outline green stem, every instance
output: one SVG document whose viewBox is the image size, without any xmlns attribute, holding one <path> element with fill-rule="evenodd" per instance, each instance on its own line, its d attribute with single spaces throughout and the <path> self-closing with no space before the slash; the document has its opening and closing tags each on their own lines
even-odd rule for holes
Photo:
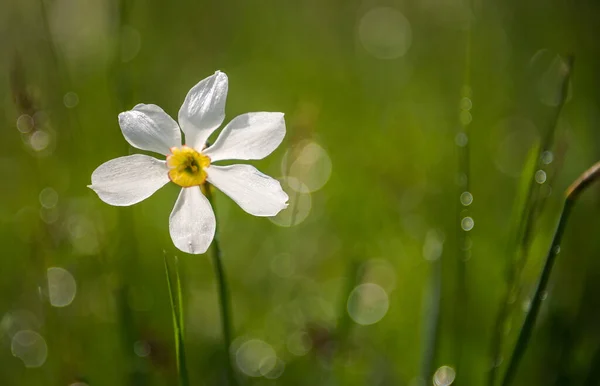
<svg viewBox="0 0 600 386">
<path fill-rule="evenodd" d="M 455 228 L 458 233 L 458 249 L 457 254 L 455 302 L 456 308 L 453 319 L 454 325 L 454 347 L 455 369 L 457 374 L 461 374 L 461 379 L 456 381 L 465 382 L 462 372 L 463 348 L 466 337 L 467 324 L 469 319 L 469 303 L 467 283 L 467 263 L 470 254 L 469 237 L 466 231 L 462 227 L 462 220 L 469 215 L 470 210 L 456 202 L 457 213 Z M 457 198 L 464 192 L 471 192 L 470 137 L 470 120 L 466 120 L 459 115 L 461 132 L 467 139 L 466 143 L 460 146 L 458 156 L 460 176 L 464 178 L 464 183 L 458 183 Z M 471 25 L 469 24 L 466 37 L 464 85 L 461 94 L 461 98 L 472 98 L 471 91 L 471 60 L 472 38 Z M 443 278 L 440 262 L 436 262 L 440 267 L 434 267 L 432 280 L 439 283 L 432 282 L 432 291 L 437 291 L 436 287 L 441 287 Z M 437 328 L 438 320 L 432 321 L 431 336 L 430 341 L 432 356 L 435 351 L 438 333 Z M 439 310 L 431 312 L 431 318 L 439 319 Z M 461 113 L 470 114 L 471 107 L 465 109 L 461 108 Z M 435 307 L 439 309 L 441 302 L 437 298 L 437 304 L 433 303 Z M 424 378 L 429 379 L 431 374 Z M 434 294 L 432 300 L 436 299 Z M 433 363 L 433 358 L 429 361 Z"/>
<path fill-rule="evenodd" d="M 211 245 L 211 252 L 218 286 L 221 320 L 225 353 L 225 361 L 228 384 L 232 386 L 237 384 L 232 364 L 230 355 L 232 323 L 230 300 L 230 294 L 222 261 L 221 250 L 220 248 L 218 234 L 216 233 Z M 216 214 L 215 200 L 212 194 L 211 186 L 207 183 L 203 190 L 210 203 Z"/>
<path fill-rule="evenodd" d="M 515 377 L 517 372 L 518 366 L 527 347 L 544 297 L 553 266 L 557 256 L 560 251 L 560 245 L 570 214 L 575 203 L 580 194 L 592 183 L 600 177 L 600 162 L 599 162 L 586 171 L 583 175 L 572 184 L 567 191 L 564 205 L 543 269 L 528 312 L 520 332 L 502 383 L 503 386 L 507 386 L 511 384 Z"/>
<path fill-rule="evenodd" d="M 176 266 L 176 282 L 177 288 L 174 289 L 171 279 L 171 275 L 166 255 L 164 257 L 165 270 L 167 281 L 172 314 L 175 340 L 176 360 L 179 382 L 180 386 L 189 386 L 189 381 L 186 362 L 185 347 L 183 337 L 184 325 L 182 303 L 182 296 L 180 278 L 178 265 L 177 261 L 175 262 Z M 177 300 L 175 290 L 177 290 Z"/>
</svg>

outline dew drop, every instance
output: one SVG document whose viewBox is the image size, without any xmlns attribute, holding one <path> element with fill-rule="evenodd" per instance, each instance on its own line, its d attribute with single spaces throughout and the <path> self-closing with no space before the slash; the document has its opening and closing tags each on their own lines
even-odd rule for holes
<svg viewBox="0 0 600 386">
<path fill-rule="evenodd" d="M 136 341 L 133 348 L 136 355 L 140 357 L 147 357 L 151 352 L 151 348 L 150 344 L 146 341 L 140 340 L 141 341 Z"/>
<path fill-rule="evenodd" d="M 549 151 L 544 151 L 541 156 L 541 162 L 547 165 L 553 162 L 554 157 L 553 152 Z"/>
<path fill-rule="evenodd" d="M 454 381 L 456 376 L 456 372 L 452 367 L 448 366 L 442 366 L 437 369 L 433 377 L 433 382 L 435 386 L 447 386 L 451 385 Z"/>
<path fill-rule="evenodd" d="M 68 108 L 73 108 L 77 106 L 79 102 L 79 98 L 77 94 L 74 92 L 68 92 L 63 96 L 63 101 L 64 105 Z"/>
<path fill-rule="evenodd" d="M 471 110 L 472 106 L 472 102 L 470 98 L 466 97 L 463 97 L 460 102 L 460 109 L 463 110 L 467 110 L 465 111 Z"/>
<path fill-rule="evenodd" d="M 538 170 L 535 174 L 535 180 L 538 184 L 542 184 L 546 181 L 547 175 L 546 177 L 546 172 L 542 170 Z"/>
<path fill-rule="evenodd" d="M 460 201 L 463 206 L 470 206 L 473 201 L 473 197 L 471 193 L 467 191 L 464 191 L 460 196 Z"/>
<path fill-rule="evenodd" d="M 465 231 L 469 231 L 473 229 L 474 225 L 474 219 L 473 221 L 472 217 L 466 216 L 468 217 L 464 217 L 461 222 L 461 228 Z"/>
</svg>

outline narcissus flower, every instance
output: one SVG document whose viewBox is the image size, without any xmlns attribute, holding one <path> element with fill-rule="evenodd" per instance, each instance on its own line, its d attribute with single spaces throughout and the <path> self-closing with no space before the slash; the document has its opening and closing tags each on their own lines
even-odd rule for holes
<svg viewBox="0 0 600 386">
<path fill-rule="evenodd" d="M 202 80 L 189 91 L 178 114 L 179 125 L 158 106 L 151 104 L 139 104 L 131 110 L 119 114 L 119 123 L 125 139 L 136 148 L 161 154 L 167 158 L 163 161 L 147 155 L 137 154 L 116 158 L 101 165 L 92 173 L 90 186 L 105 203 L 117 206 L 129 206 L 144 200 L 170 181 L 182 187 L 169 220 L 170 235 L 176 247 L 185 252 L 195 254 L 205 253 L 212 241 L 216 230 L 215 215 L 208 200 L 202 193 L 200 186 L 208 181 L 232 199 L 245 211 L 256 216 L 274 216 L 287 206 L 288 197 L 278 181 L 262 173 L 252 166 L 243 164 L 219 166 L 213 163 L 224 160 L 255 160 L 264 158 L 276 149 L 282 141 L 286 131 L 283 113 L 258 112 L 239 115 L 226 125 L 212 146 L 206 147 L 207 139 L 222 124 L 228 87 L 228 77 L 218 70 L 214 75 Z M 182 142 L 180 129 L 185 135 L 185 146 Z"/>
</svg>

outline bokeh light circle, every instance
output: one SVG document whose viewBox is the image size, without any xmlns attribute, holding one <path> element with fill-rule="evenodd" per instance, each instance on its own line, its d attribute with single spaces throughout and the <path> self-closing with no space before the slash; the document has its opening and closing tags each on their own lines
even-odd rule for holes
<svg viewBox="0 0 600 386">
<path fill-rule="evenodd" d="M 360 41 L 367 52 L 378 59 L 395 59 L 404 56 L 410 47 L 412 42 L 412 32 L 410 23 L 402 13 L 395 8 L 387 7 L 375 7 L 364 14 L 360 20 L 358 28 L 358 33 Z"/>
<path fill-rule="evenodd" d="M 26 114 L 22 114 L 17 120 L 17 129 L 22 133 L 27 133 L 31 131 L 34 127 L 34 119 L 30 116 Z"/>
<path fill-rule="evenodd" d="M 286 346 L 289 352 L 297 356 L 302 356 L 307 354 L 311 350 L 312 346 L 312 342 L 309 335 L 304 331 L 297 331 L 292 334 L 288 337 Z"/>
<path fill-rule="evenodd" d="M 57 205 L 58 201 L 58 194 L 54 189 L 50 187 L 46 187 L 40 192 L 39 197 L 40 204 L 45 208 L 48 209 L 54 208 Z"/>
<path fill-rule="evenodd" d="M 267 343 L 258 339 L 251 339 L 240 345 L 236 352 L 235 356 L 236 364 L 241 371 L 248 376 L 253 377 L 259 377 L 270 372 L 276 365 L 277 361 L 277 357 L 273 348 Z"/>
<path fill-rule="evenodd" d="M 269 218 L 270 221 L 277 225 L 284 227 L 291 227 L 301 223 L 309 216 L 312 206 L 312 201 L 311 194 L 307 192 L 300 192 L 308 189 L 297 179 L 293 177 L 283 177 L 279 179 L 283 189 L 289 196 L 288 204 L 288 208 L 280 212 L 275 216 Z M 292 185 L 297 188 L 293 190 Z"/>
<path fill-rule="evenodd" d="M 74 299 L 77 291 L 76 281 L 70 272 L 60 267 L 51 267 L 47 269 L 48 289 L 49 300 L 52 306 L 57 307 L 64 307 L 70 305 Z"/>
<path fill-rule="evenodd" d="M 45 150 L 49 146 L 51 138 L 49 133 L 45 131 L 41 130 L 36 130 L 31 136 L 29 140 L 30 145 L 32 149 L 39 152 Z"/>
<path fill-rule="evenodd" d="M 47 358 L 48 352 L 46 341 L 41 335 L 34 331 L 30 330 L 23 330 L 18 332 L 13 336 L 11 344 L 11 351 L 13 356 L 17 357 L 23 361 L 25 367 L 32 368 L 41 367 L 45 362 Z"/>
<path fill-rule="evenodd" d="M 396 287 L 396 269 L 388 260 L 382 259 L 370 259 L 361 265 L 362 279 L 363 281 L 376 284 L 380 286 L 388 293 L 392 292 Z"/>
<path fill-rule="evenodd" d="M 326 150 L 320 145 L 313 141 L 303 141 L 287 151 L 282 159 L 281 166 L 282 174 L 288 176 L 290 185 L 293 190 L 298 192 L 305 193 L 314 192 L 319 190 L 326 184 L 330 177 L 332 172 L 332 162 Z"/>
<path fill-rule="evenodd" d="M 263 373 L 262 371 L 261 373 L 265 378 L 270 379 L 276 379 L 280 377 L 283 373 L 285 369 L 285 362 L 279 358 L 275 358 L 275 362 L 271 369 L 267 372 Z"/>
</svg>

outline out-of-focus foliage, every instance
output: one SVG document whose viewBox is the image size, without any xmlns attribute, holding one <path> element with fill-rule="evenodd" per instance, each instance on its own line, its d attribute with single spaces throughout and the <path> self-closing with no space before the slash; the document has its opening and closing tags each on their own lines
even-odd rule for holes
<svg viewBox="0 0 600 386">
<path fill-rule="evenodd" d="M 524 200 L 521 175 L 532 152 L 553 129 L 564 54 L 576 55 L 569 97 L 558 122 L 551 148 L 543 149 L 540 171 L 524 179 L 540 184 L 544 205 L 537 215 L 519 293 L 511 298 L 511 314 L 504 329 L 504 359 L 509 355 L 555 225 L 565 186 L 600 157 L 600 46 L 597 2 L 436 0 L 418 1 L 249 1 L 11 0 L 0 3 L 0 178 L 0 384 L 5 385 L 169 385 L 176 384 L 175 347 L 163 255 L 179 257 L 183 283 L 186 354 L 191 385 L 215 385 L 224 383 L 217 291 L 209 255 L 185 255 L 174 248 L 168 234 L 168 218 L 179 189 L 171 183 L 143 202 L 128 208 L 108 207 L 88 188 L 91 172 L 104 161 L 134 152 L 121 135 L 116 115 L 138 103 L 157 103 L 174 118 L 189 88 L 218 69 L 228 73 L 230 82 L 226 121 L 248 111 L 285 111 L 288 134 L 280 149 L 254 165 L 269 175 L 281 177 L 292 202 L 289 209 L 273 219 L 250 217 L 224 195 L 216 192 L 218 232 L 232 296 L 235 340 L 230 351 L 240 378 L 248 385 L 443 385 L 454 377 L 462 385 L 484 385 L 493 364 L 490 354 L 495 318 L 507 287 L 506 272 L 515 255 L 507 247 L 521 215 L 513 208 Z M 600 212 L 597 188 L 591 188 L 575 209 L 534 335 L 518 376 L 516 384 L 589 384 L 600 364 L 600 320 L 598 298 Z M 466 174 L 470 176 L 468 194 L 461 194 Z"/>
</svg>

